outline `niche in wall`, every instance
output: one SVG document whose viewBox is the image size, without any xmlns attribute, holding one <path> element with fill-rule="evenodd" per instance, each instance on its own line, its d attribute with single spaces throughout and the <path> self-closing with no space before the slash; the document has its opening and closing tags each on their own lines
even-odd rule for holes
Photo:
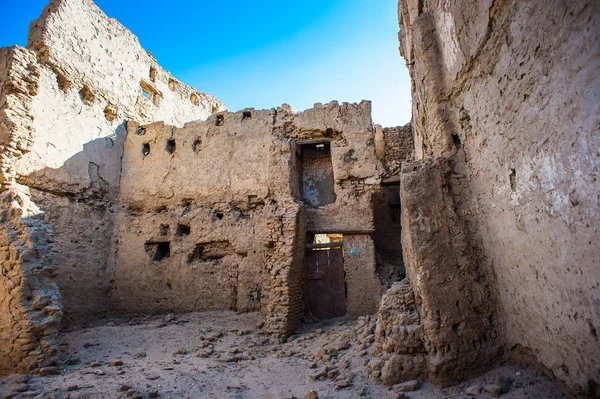
<svg viewBox="0 0 600 399">
<path fill-rule="evenodd" d="M 299 192 L 302 199 L 307 205 L 315 208 L 334 203 L 336 202 L 335 185 L 331 153 L 331 146 L 329 142 L 307 142 L 305 143 L 297 143 L 296 149 L 299 160 L 298 167 L 300 176 L 299 181 Z"/>
</svg>

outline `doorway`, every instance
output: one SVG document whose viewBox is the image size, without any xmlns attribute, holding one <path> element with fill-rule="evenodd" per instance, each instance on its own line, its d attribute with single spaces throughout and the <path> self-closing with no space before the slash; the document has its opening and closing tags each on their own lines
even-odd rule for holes
<svg viewBox="0 0 600 399">
<path fill-rule="evenodd" d="M 315 234 L 308 242 L 306 250 L 307 279 L 309 303 L 309 310 L 315 318 L 322 320 L 345 316 L 347 310 L 346 285 L 343 258 L 343 236 L 339 234 Z"/>
<path fill-rule="evenodd" d="M 394 282 L 402 280 L 405 274 L 405 269 L 403 259 L 401 236 L 402 227 L 401 224 L 401 212 L 400 189 L 399 183 L 393 183 L 391 184 L 382 184 L 380 191 L 373 194 L 373 208 L 375 231 L 373 235 L 376 251 L 376 255 L 377 273 L 382 281 L 389 288 Z"/>
</svg>

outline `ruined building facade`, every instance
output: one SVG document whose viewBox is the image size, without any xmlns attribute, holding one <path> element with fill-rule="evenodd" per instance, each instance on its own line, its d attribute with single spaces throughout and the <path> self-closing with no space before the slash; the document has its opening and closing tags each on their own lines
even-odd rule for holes
<svg viewBox="0 0 600 399">
<path fill-rule="evenodd" d="M 52 0 L 30 27 L 27 47 L 0 48 L 0 235 L 2 257 L 0 291 L 0 372 L 56 372 L 58 351 L 54 341 L 62 323 L 99 319 L 108 314 L 148 314 L 226 309 L 263 314 L 265 331 L 283 337 L 295 331 L 303 317 L 329 318 L 377 313 L 376 345 L 367 370 L 386 385 L 421 377 L 439 386 L 451 385 L 508 360 L 539 366 L 575 395 L 598 395 L 600 380 L 600 303 L 597 243 L 600 239 L 599 168 L 599 6 L 589 1 L 520 2 L 493 0 L 466 2 L 399 0 L 400 50 L 409 67 L 412 84 L 413 123 L 402 128 L 383 128 L 372 123 L 369 102 L 318 105 L 296 114 L 286 104 L 274 109 L 228 112 L 220 101 L 181 83 L 160 67 L 126 28 L 103 14 L 90 0 Z"/>
<path fill-rule="evenodd" d="M 396 190 L 383 201 L 384 212 L 374 220 L 373 197 L 381 192 L 382 180 L 398 175 L 401 162 L 412 152 L 412 135 L 404 135 L 403 153 L 382 129 L 372 124 L 370 103 L 316 105 L 313 109 L 295 114 L 288 106 L 263 111 L 250 109 L 230 114 L 219 100 L 184 85 L 162 69 L 123 26 L 103 14 L 90 0 L 55 0 L 44 9 L 42 16 L 31 24 L 27 48 L 15 47 L 1 50 L 2 128 L 2 262 L 0 334 L 0 372 L 56 372 L 57 350 L 54 341 L 61 323 L 90 321 L 112 314 L 148 314 L 226 309 L 264 314 L 265 331 L 282 337 L 292 333 L 307 314 L 322 318 L 374 314 L 388 285 L 404 276 L 400 245 L 380 257 L 373 238 L 376 223 L 391 232 L 399 221 L 398 178 L 390 183 Z"/>
</svg>

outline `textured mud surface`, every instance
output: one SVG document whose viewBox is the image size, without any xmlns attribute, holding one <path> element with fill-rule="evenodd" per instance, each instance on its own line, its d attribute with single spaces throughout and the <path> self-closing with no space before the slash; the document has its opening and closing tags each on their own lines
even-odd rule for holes
<svg viewBox="0 0 600 399">
<path fill-rule="evenodd" d="M 401 389 L 399 385 L 388 388 L 367 378 L 365 365 L 373 338 L 374 323 L 366 317 L 353 322 L 341 320 L 325 324 L 311 324 L 284 343 L 260 333 L 260 315 L 228 312 L 209 312 L 184 315 L 119 319 L 104 319 L 102 323 L 66 330 L 60 337 L 61 359 L 61 375 L 44 377 L 12 376 L 0 381 L 0 397 L 77 398 L 100 398 L 151 397 L 155 394 L 162 398 L 300 398 L 310 389 L 317 391 L 320 398 L 396 398 Z M 549 380 L 533 371 L 505 366 L 477 379 L 443 390 L 437 390 L 425 383 L 417 391 L 405 393 L 409 398 L 452 398 L 465 397 L 464 390 L 494 382 L 499 375 L 510 381 L 510 390 L 501 398 L 563 398 Z M 493 397 L 484 393 L 477 397 Z"/>
</svg>

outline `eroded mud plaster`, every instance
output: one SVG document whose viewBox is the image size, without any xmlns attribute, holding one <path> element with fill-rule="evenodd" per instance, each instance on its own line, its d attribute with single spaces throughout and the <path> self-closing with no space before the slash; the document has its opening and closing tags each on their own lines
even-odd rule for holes
<svg viewBox="0 0 600 399">
<path fill-rule="evenodd" d="M 491 315 L 489 328 L 477 321 L 448 331 L 449 336 L 428 336 L 436 342 L 456 341 L 448 348 L 459 352 L 456 371 L 428 363 L 429 378 L 442 384 L 462 378 L 462 372 L 494 360 L 482 349 L 482 358 L 471 357 L 460 348 L 480 327 L 482 335 L 498 332 L 483 348 L 502 346 L 504 358 L 538 364 L 576 395 L 598 396 L 600 347 L 597 333 L 600 323 L 597 243 L 600 237 L 598 136 L 600 84 L 596 74 L 600 66 L 600 8 L 592 1 L 517 2 L 513 1 L 446 2 L 399 1 L 400 49 L 409 67 L 412 82 L 413 126 L 415 133 L 415 153 L 422 165 L 406 165 L 402 175 L 404 218 L 423 220 L 419 230 L 403 228 L 403 242 L 413 248 L 419 270 L 410 266 L 411 259 L 406 257 L 407 275 L 417 297 L 417 309 L 425 326 L 431 310 L 440 311 L 439 323 L 454 314 L 454 310 L 428 306 L 437 299 L 422 294 L 437 280 L 445 277 L 451 287 L 465 270 L 469 276 L 463 289 L 444 296 L 457 300 L 479 316 Z M 427 200 L 410 208 L 415 173 L 423 173 L 423 179 L 435 178 L 434 190 L 439 192 L 438 204 L 449 204 L 440 216 L 451 215 L 458 229 L 443 235 L 452 240 L 464 243 L 449 250 L 449 262 L 428 264 L 429 248 L 414 246 L 425 229 L 434 237 L 443 231 L 438 217 L 429 213 Z M 489 303 L 481 309 L 480 294 L 468 285 L 486 287 Z M 466 256 L 471 259 L 469 266 L 456 268 L 454 260 Z"/>
</svg>

